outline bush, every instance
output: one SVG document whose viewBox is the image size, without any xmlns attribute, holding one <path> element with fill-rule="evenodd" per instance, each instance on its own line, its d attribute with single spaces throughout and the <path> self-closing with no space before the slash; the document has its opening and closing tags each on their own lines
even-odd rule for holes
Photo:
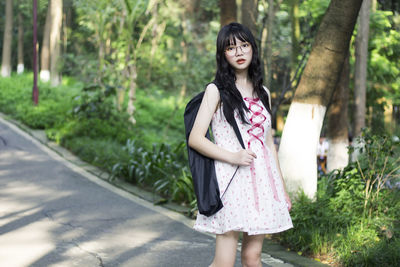
<svg viewBox="0 0 400 267">
<path fill-rule="evenodd" d="M 300 195 L 294 204 L 291 212 L 294 228 L 279 235 L 280 241 L 293 249 L 307 255 L 318 256 L 324 255 L 330 257 L 331 262 L 339 263 L 345 266 L 394 266 L 400 262 L 400 190 L 392 185 L 396 183 L 399 175 L 399 155 L 396 148 L 399 144 L 397 140 L 384 136 L 372 135 L 368 130 L 364 130 L 362 137 L 357 142 L 360 154 L 357 161 L 351 163 L 341 171 L 336 170 L 322 177 L 318 182 L 318 193 L 315 201 L 309 200 L 304 194 Z M 354 151 L 353 147 L 350 151 Z"/>
<path fill-rule="evenodd" d="M 108 172 L 111 172 L 114 165 L 121 161 L 121 159 L 127 159 L 128 155 L 122 148 L 120 144 L 110 139 L 94 139 L 87 137 L 77 137 L 68 139 L 64 142 L 64 146 L 83 160 L 89 162 L 94 165 Z"/>
<path fill-rule="evenodd" d="M 28 126 L 37 129 L 47 129 L 63 123 L 72 107 L 71 99 L 73 95 L 80 91 L 81 84 L 75 82 L 71 82 L 68 78 L 65 79 L 65 83 L 74 85 L 63 85 L 59 87 L 51 87 L 47 84 L 39 83 L 39 103 L 36 107 L 32 101 L 32 74 L 24 74 L 0 79 L 0 110 L 19 120 Z"/>
<path fill-rule="evenodd" d="M 128 156 L 114 165 L 112 169 L 112 178 L 119 177 L 125 177 L 128 181 L 150 187 L 156 192 L 176 202 L 188 204 L 193 203 L 195 196 L 190 173 L 186 165 L 186 152 L 185 144 L 181 143 L 174 147 L 164 144 L 157 145 L 153 144 L 152 150 L 149 151 L 139 145 L 133 140 L 128 140 L 123 149 Z"/>
</svg>

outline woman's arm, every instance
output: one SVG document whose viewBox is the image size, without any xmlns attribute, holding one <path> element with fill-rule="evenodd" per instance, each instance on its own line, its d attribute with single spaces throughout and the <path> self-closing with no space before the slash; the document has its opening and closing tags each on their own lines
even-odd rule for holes
<svg viewBox="0 0 400 267">
<path fill-rule="evenodd" d="M 236 152 L 231 152 L 218 146 L 205 137 L 206 133 L 207 132 L 213 115 L 217 109 L 220 97 L 218 89 L 215 84 L 210 83 L 207 87 L 190 135 L 188 142 L 189 146 L 205 156 L 221 161 L 236 165 L 250 165 L 253 160 L 256 156 L 251 150 L 243 150 Z"/>
</svg>

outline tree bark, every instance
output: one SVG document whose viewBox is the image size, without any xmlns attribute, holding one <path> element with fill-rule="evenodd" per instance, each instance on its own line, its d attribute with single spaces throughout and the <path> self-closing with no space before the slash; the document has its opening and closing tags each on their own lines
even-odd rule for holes
<svg viewBox="0 0 400 267">
<path fill-rule="evenodd" d="M 12 0 L 6 0 L 6 8 L 5 21 L 4 32 L 3 43 L 2 58 L 1 73 L 2 77 L 9 77 L 11 74 L 12 67 L 11 63 L 12 45 L 12 40 L 13 18 L 13 4 Z"/>
<path fill-rule="evenodd" d="M 301 190 L 310 198 L 314 198 L 317 188 L 317 172 L 316 151 L 325 112 L 339 77 L 345 57 L 349 48 L 349 44 L 362 0 L 332 0 L 327 10 L 316 35 L 312 50 L 288 113 L 282 136 L 279 152 L 279 158 L 284 178 L 289 192 L 296 194 Z"/>
<path fill-rule="evenodd" d="M 355 52 L 355 65 L 354 98 L 354 121 L 353 136 L 356 137 L 361 134 L 361 130 L 365 125 L 366 103 L 367 79 L 367 70 L 368 48 L 369 22 L 370 18 L 371 0 L 364 0 L 360 12 L 359 25 L 356 39 Z"/>
<path fill-rule="evenodd" d="M 251 31 L 255 37 L 258 37 L 257 25 L 258 9 L 258 0 L 246 0 L 242 2 L 241 10 L 242 10 L 241 14 L 242 18 L 242 24 L 248 27 Z"/>
<path fill-rule="evenodd" d="M 272 62 L 272 49 L 273 31 L 275 15 L 275 9 L 274 0 L 268 0 L 267 20 L 266 21 L 267 27 L 263 29 L 261 44 L 261 49 L 262 55 L 261 57 L 263 61 L 264 73 L 266 86 L 269 88 L 271 83 L 272 77 L 272 72 L 271 68 Z"/>
<path fill-rule="evenodd" d="M 342 169 L 347 166 L 349 159 L 348 150 L 347 148 L 349 144 L 348 139 L 348 109 L 349 87 L 349 79 L 350 72 L 349 57 L 347 56 L 343 65 L 341 75 L 334 92 L 331 104 L 328 111 L 328 126 L 327 137 L 329 145 L 329 148 L 327 156 L 327 171 L 329 172 L 335 169 Z"/>
<path fill-rule="evenodd" d="M 44 29 L 43 36 L 41 51 L 41 58 L 40 62 L 41 66 L 39 75 L 42 82 L 48 82 L 50 79 L 50 36 L 51 14 L 51 0 L 48 5 L 48 9 L 47 11 Z"/>
<path fill-rule="evenodd" d="M 221 27 L 222 27 L 232 22 L 236 22 L 237 20 L 237 8 L 236 1 L 234 0 L 219 0 L 220 10 L 220 23 Z"/>
<path fill-rule="evenodd" d="M 188 44 L 186 40 L 188 33 L 187 20 L 185 14 L 183 14 L 182 19 L 183 41 L 182 39 L 181 45 L 182 49 L 182 59 L 181 61 L 184 66 L 187 64 L 188 58 Z M 180 92 L 180 97 L 179 95 L 178 103 L 181 103 L 186 95 L 187 87 L 187 82 L 184 78 Z"/>
<path fill-rule="evenodd" d="M 60 46 L 61 40 L 62 14 L 63 12 L 63 4 L 62 0 L 51 0 L 51 6 L 50 4 L 51 9 L 50 42 L 50 81 L 52 86 L 56 86 L 60 84 L 61 80 L 59 66 L 60 62 L 59 57 L 60 59 L 61 44 Z"/>
<path fill-rule="evenodd" d="M 18 17 L 18 44 L 17 67 L 17 73 L 20 74 L 24 72 L 24 36 L 23 19 L 23 15 L 21 11 L 22 10 L 19 10 Z"/>
<path fill-rule="evenodd" d="M 236 0 L 237 14 L 236 21 L 240 23 L 243 23 L 242 9 L 242 5 L 243 1 L 247 1 L 245 0 Z"/>
<path fill-rule="evenodd" d="M 152 28 L 152 38 L 151 45 L 150 60 L 150 64 L 148 74 L 148 79 L 151 79 L 151 75 L 153 64 L 154 57 L 156 52 L 158 48 L 158 44 L 161 38 L 162 37 L 166 27 L 166 21 L 164 21 L 160 24 L 159 25 L 160 21 L 158 13 L 158 9 L 159 3 L 155 3 L 153 8 L 152 11 L 152 15 L 155 21 Z"/>
</svg>

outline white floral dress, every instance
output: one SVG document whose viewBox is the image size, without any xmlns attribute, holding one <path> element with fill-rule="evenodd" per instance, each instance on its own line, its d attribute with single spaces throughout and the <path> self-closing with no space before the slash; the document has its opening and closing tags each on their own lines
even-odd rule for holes
<svg viewBox="0 0 400 267">
<path fill-rule="evenodd" d="M 240 166 L 228 189 L 227 186 L 237 166 L 219 161 L 215 161 L 217 179 L 224 207 L 214 215 L 208 217 L 198 214 L 194 227 L 195 230 L 219 234 L 231 231 L 237 231 L 246 232 L 250 235 L 275 233 L 287 230 L 293 227 L 291 219 L 284 196 L 284 188 L 278 172 L 277 165 L 271 151 L 265 144 L 266 135 L 271 129 L 271 116 L 258 98 L 243 98 L 250 111 L 246 114 L 250 124 L 242 123 L 237 113 L 235 117 L 245 145 L 255 153 L 257 157 L 250 166 Z M 228 150 L 234 152 L 242 149 L 233 129 L 226 120 L 221 107 L 213 115 L 211 125 L 215 143 Z"/>
</svg>

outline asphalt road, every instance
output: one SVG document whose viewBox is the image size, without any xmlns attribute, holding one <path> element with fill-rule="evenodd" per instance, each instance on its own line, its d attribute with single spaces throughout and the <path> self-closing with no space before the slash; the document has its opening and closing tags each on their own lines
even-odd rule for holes
<svg viewBox="0 0 400 267">
<path fill-rule="evenodd" d="M 190 229 L 191 221 L 181 215 L 153 205 L 112 186 L 75 166 L 21 130 L 0 118 L 0 266 L 145 266 L 191 266 L 208 266 L 212 260 L 214 248 L 214 238 Z M 236 267 L 241 265 L 238 251 Z"/>
</svg>

